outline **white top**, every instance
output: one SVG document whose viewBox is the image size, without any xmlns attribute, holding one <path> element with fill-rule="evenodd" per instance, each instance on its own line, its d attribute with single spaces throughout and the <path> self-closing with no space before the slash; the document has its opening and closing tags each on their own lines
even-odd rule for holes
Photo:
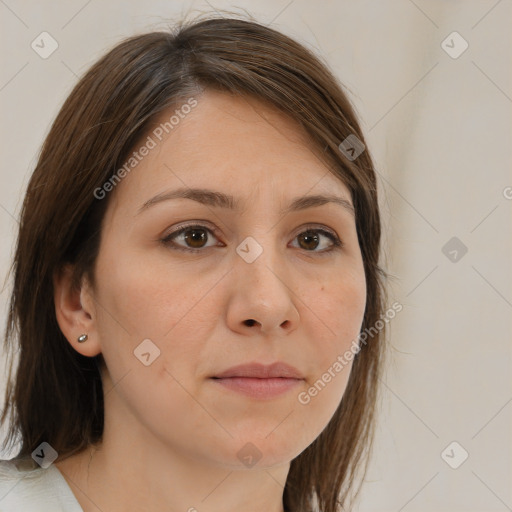
<svg viewBox="0 0 512 512">
<path fill-rule="evenodd" d="M 70 487 L 56 466 L 52 464 L 45 470 L 30 458 L 24 459 L 0 460 L 0 512 L 83 512 Z"/>
</svg>

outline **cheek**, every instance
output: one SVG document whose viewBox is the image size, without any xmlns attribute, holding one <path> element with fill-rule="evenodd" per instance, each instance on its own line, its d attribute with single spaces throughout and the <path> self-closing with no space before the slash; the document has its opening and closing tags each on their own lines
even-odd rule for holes
<svg viewBox="0 0 512 512">
<path fill-rule="evenodd" d="M 193 378 L 195 369 L 194 362 L 198 360 L 203 349 L 201 341 L 208 338 L 207 328 L 214 319 L 203 316 L 199 323 L 197 313 L 203 304 L 200 299 L 205 297 L 214 284 L 210 279 L 196 280 L 190 285 L 190 277 L 175 271 L 164 274 L 155 272 L 154 267 L 125 259 L 117 262 L 110 272 L 103 272 L 104 277 L 99 288 L 98 302 L 101 302 L 99 324 L 103 355 L 112 381 L 117 386 L 108 398 L 116 404 L 116 396 L 120 396 L 122 403 L 139 422 L 160 437 L 174 440 L 176 443 L 207 422 L 208 418 L 193 397 L 197 392 Z M 144 353 L 150 353 L 147 367 L 134 352 L 143 358 L 138 348 L 147 339 L 151 340 L 151 345 L 146 342 Z M 185 421 L 175 421 L 186 413 L 191 415 Z M 173 425 L 172 435 L 168 431 L 169 425 Z"/>
<path fill-rule="evenodd" d="M 350 271 L 339 270 L 339 276 L 334 276 L 320 284 L 314 294 L 308 296 L 306 288 L 302 293 L 306 304 L 310 309 L 312 314 L 309 329 L 317 329 L 316 333 L 310 332 L 310 339 L 318 339 L 321 332 L 320 341 L 321 352 L 326 355 L 332 356 L 332 351 L 340 351 L 358 337 L 363 321 L 366 304 L 366 282 L 363 268 Z"/>
<path fill-rule="evenodd" d="M 191 276 L 169 266 L 164 267 L 143 263 L 143 258 L 127 257 L 110 263 L 108 267 L 104 264 L 102 273 L 105 277 L 100 284 L 100 298 L 107 313 L 105 320 L 116 330 L 122 329 L 139 338 L 161 339 L 172 335 L 172 331 L 185 325 L 194 311 L 215 283 L 214 278 Z"/>
<path fill-rule="evenodd" d="M 305 423 L 310 425 L 308 433 L 313 440 L 321 433 L 332 418 L 342 399 L 348 383 L 352 366 L 352 362 L 337 367 L 335 360 L 328 367 L 324 367 L 317 377 L 308 383 L 308 387 L 301 391 L 297 398 L 299 412 L 298 416 L 302 415 L 305 419 Z"/>
<path fill-rule="evenodd" d="M 102 343 L 102 350 L 114 383 L 129 371 L 133 373 L 130 380 L 138 380 L 140 370 L 147 373 L 140 376 L 142 383 L 151 381 L 153 389 L 172 389 L 177 397 L 184 392 L 176 382 L 180 382 L 192 390 L 195 367 L 204 349 L 204 340 L 211 338 L 211 331 L 218 322 L 220 302 L 210 300 L 219 276 L 192 276 L 178 270 L 160 268 L 148 264 L 142 265 L 134 258 L 130 260 L 126 258 L 116 262 L 109 273 L 104 271 L 98 294 L 101 305 L 98 325 Z M 150 355 L 145 357 L 155 361 L 146 367 L 137 358 L 137 354 L 148 353 L 138 347 L 148 347 Z M 142 396 L 138 403 L 142 407 L 151 407 Z M 179 399 L 171 409 L 179 408 Z M 150 344 L 140 345 L 147 339 L 151 340 Z M 154 394 L 155 400 L 165 399 Z"/>
<path fill-rule="evenodd" d="M 318 425 L 325 426 L 331 418 L 343 397 L 349 379 L 354 357 L 357 352 L 357 342 L 363 320 L 366 303 L 366 283 L 363 270 L 340 274 L 339 279 L 333 279 L 320 285 L 314 295 L 310 295 L 307 305 L 311 310 L 306 327 L 309 339 L 313 341 L 311 347 L 310 360 L 315 362 L 308 387 L 298 398 L 298 403 L 306 409 L 305 414 L 316 419 Z"/>
</svg>

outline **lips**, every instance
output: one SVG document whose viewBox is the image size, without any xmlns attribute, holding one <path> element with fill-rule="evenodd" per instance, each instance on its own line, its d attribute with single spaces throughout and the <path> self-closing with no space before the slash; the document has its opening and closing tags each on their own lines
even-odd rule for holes
<svg viewBox="0 0 512 512">
<path fill-rule="evenodd" d="M 268 400 L 276 398 L 298 388 L 305 379 L 301 373 L 294 367 L 282 362 L 278 362 L 270 365 L 265 365 L 257 363 L 252 363 L 233 367 L 218 374 L 211 378 L 213 383 L 223 388 L 249 397 L 253 399 Z"/>
<path fill-rule="evenodd" d="M 265 365 L 258 363 L 253 363 L 235 366 L 228 369 L 212 377 L 215 379 L 240 378 L 272 379 L 276 378 L 293 379 L 302 380 L 304 378 L 297 368 L 294 367 L 282 362 L 277 362 L 270 365 Z"/>
</svg>

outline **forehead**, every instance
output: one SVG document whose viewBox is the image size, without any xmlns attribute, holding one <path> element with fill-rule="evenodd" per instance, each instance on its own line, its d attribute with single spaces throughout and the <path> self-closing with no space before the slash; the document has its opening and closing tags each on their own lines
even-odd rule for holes
<svg viewBox="0 0 512 512">
<path fill-rule="evenodd" d="M 182 102 L 162 113 L 135 146 L 134 151 L 141 153 L 144 146 L 151 147 L 114 189 L 116 207 L 126 207 L 131 211 L 139 208 L 144 199 L 173 188 L 182 187 L 219 189 L 244 201 L 257 192 L 278 203 L 286 198 L 308 193 L 336 193 L 350 200 L 350 194 L 347 188 L 328 168 L 320 158 L 320 150 L 313 143 L 304 129 L 294 121 L 271 106 L 251 97 L 242 97 L 216 91 L 207 90 L 201 95 L 183 99 Z M 184 109 L 184 105 L 195 105 Z"/>
</svg>

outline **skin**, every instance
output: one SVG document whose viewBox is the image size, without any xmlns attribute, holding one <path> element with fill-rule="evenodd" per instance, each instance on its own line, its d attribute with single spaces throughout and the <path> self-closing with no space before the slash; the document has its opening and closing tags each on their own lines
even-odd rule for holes
<svg viewBox="0 0 512 512">
<path fill-rule="evenodd" d="M 351 361 L 306 405 L 300 403 L 297 395 L 311 387 L 356 340 L 362 323 L 366 299 L 365 275 L 353 213 L 337 204 L 330 203 L 283 215 L 279 212 L 299 196 L 330 193 L 351 202 L 349 190 L 323 164 L 300 126 L 259 101 L 206 90 L 193 110 L 110 193 L 95 270 L 96 284 L 94 288 L 84 280 L 80 291 L 71 290 L 69 269 L 54 278 L 57 321 L 70 344 L 84 356 L 103 355 L 105 365 L 102 374 L 105 397 L 105 425 L 102 443 L 76 455 L 55 462 L 85 512 L 158 510 L 211 512 L 250 511 L 282 512 L 283 490 L 292 459 L 306 449 L 325 428 L 342 399 L 350 375 Z M 271 399 L 251 398 L 221 386 L 209 378 L 233 366 L 249 362 L 268 364 L 281 360 L 298 368 L 304 377 L 295 388 Z M 239 212 L 182 198 L 160 202 L 137 214 L 138 208 L 155 195 L 181 187 L 211 188 L 234 196 L 241 203 Z M 197 253 L 179 251 L 160 241 L 173 229 L 190 220 L 216 231 L 200 231 L 207 239 L 187 243 L 183 235 L 173 240 L 178 247 L 199 249 Z M 133 353 L 143 339 L 151 339 L 161 354 L 147 367 Z M 250 235 L 264 249 L 258 258 L 249 264 L 235 250 Z M 317 244 L 304 239 L 305 225 L 333 232 L 345 244 L 327 253 L 333 242 L 319 231 Z M 249 442 L 251 453 L 262 458 L 251 468 L 236 454 Z M 88 333 L 87 343 L 77 343 L 78 335 Z M 160 120 L 170 119 L 170 110 Z"/>
</svg>

